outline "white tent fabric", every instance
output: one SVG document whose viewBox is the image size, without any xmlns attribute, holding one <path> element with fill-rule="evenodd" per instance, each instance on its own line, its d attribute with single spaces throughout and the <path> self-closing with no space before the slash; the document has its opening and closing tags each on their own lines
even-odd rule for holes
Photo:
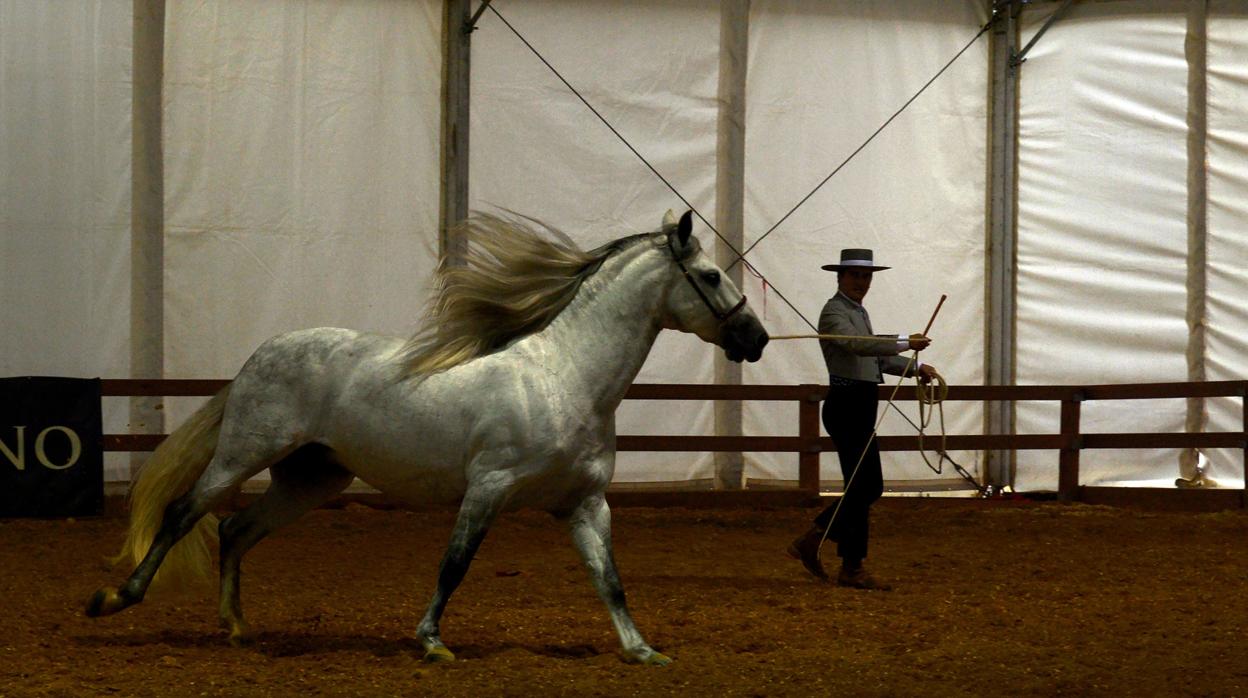
<svg viewBox="0 0 1248 698">
<path fill-rule="evenodd" d="M 961 297 L 941 319 L 948 337 L 968 338 L 977 349 L 969 352 L 954 339 L 943 358 L 948 375 L 974 383 L 982 379 L 982 266 L 961 263 L 983 255 L 983 136 L 986 49 L 981 44 L 956 70 L 832 187 L 768 240 L 751 259 L 806 316 L 814 318 L 836 282 L 809 261 L 834 258 L 841 247 L 868 243 L 892 254 L 905 286 L 880 293 L 873 306 L 878 325 L 918 332 L 941 291 Z M 957 13 L 931 6 L 916 19 L 915 7 L 816 2 L 772 2 L 753 5 L 747 110 L 747 245 L 851 151 L 975 34 L 984 18 L 975 2 L 964 2 Z M 598 242 L 612 235 L 584 231 L 653 229 L 657 211 L 681 204 L 489 13 L 474 38 L 471 169 L 474 203 L 526 210 L 534 205 L 572 236 Z M 629 32 L 611 32 L 623 9 L 613 4 L 537 2 L 508 6 L 505 15 L 705 216 L 714 212 L 715 99 L 718 26 L 717 7 L 696 2 L 652 3 L 628 11 Z M 712 433 L 710 405 L 624 403 L 620 413 L 620 433 Z M 711 351 L 688 337 L 664 337 L 638 379 L 643 382 L 711 382 Z M 825 378 L 816 342 L 774 343 L 765 361 L 745 367 L 746 383 L 822 382 Z M 707 454 L 621 454 L 617 481 L 710 479 L 712 465 Z M 796 429 L 796 406 L 747 402 L 745 433 L 784 435 Z M 752 276 L 745 290 L 773 333 L 810 330 Z M 747 477 L 796 480 L 796 455 L 747 454 Z M 890 477 L 923 478 L 924 465 L 914 455 L 890 459 Z M 978 433 L 982 418 L 977 406 L 958 411 L 949 428 L 957 433 Z M 815 68 L 795 69 L 789 55 L 822 56 Z M 939 230 L 948 243 L 918 244 Z M 895 75 L 885 89 L 869 75 Z M 930 170 L 913 168 L 915 158 L 934 162 Z M 893 433 L 901 420 L 894 417 L 883 431 Z M 832 458 L 828 459 L 833 479 L 840 477 Z M 960 458 L 974 468 L 973 454 Z"/>
<path fill-rule="evenodd" d="M 440 0 L 167 0 L 164 101 L 166 376 L 229 378 L 260 341 L 285 330 L 324 324 L 408 335 L 419 321 L 436 255 L 442 4 Z M 1032 50 L 1022 70 L 1018 207 L 1018 380 L 1019 384 L 1185 381 L 1187 64 L 1184 55 L 1186 4 L 1159 0 L 1075 3 Z M 129 374 L 131 3 L 127 0 L 0 0 L 0 365 L 0 375 L 125 376 Z M 835 277 L 818 269 L 843 247 L 868 246 L 892 269 L 879 275 L 868 302 L 878 331 L 919 331 L 942 292 L 949 295 L 925 357 L 957 385 L 983 382 L 987 40 L 985 36 L 850 164 L 749 256 L 773 287 L 747 275 L 746 292 L 773 334 L 807 333 L 811 329 L 777 297 L 781 291 L 814 323 Z M 848 0 L 756 0 L 752 3 L 747 97 L 746 244 L 753 242 L 863 141 L 979 30 L 987 15 L 980 0 L 865 3 Z M 544 219 L 587 246 L 656 227 L 664 210 L 684 206 L 488 11 L 473 36 L 470 206 L 508 208 Z M 613 2 L 526 0 L 497 8 L 714 224 L 719 6 L 699 0 Z M 1248 16 L 1239 2 L 1213 0 L 1208 31 L 1208 379 L 1239 379 L 1248 374 L 1244 300 L 1248 295 L 1248 131 Z M 1085 403 L 1085 431 L 1182 431 L 1185 401 Z M 1173 480 L 1176 451 L 1084 452 L 1084 484 Z M 710 403 L 624 403 L 620 434 L 710 434 Z M 692 337 L 668 333 L 641 372 L 642 382 L 711 382 L 714 350 Z M 822 383 L 825 377 L 815 341 L 773 343 L 764 361 L 745 368 L 748 383 Z M 622 454 L 617 482 L 702 481 L 711 478 L 710 454 Z M 746 403 L 746 434 L 795 434 L 795 405 Z M 1018 489 L 1054 489 L 1057 454 L 1019 452 Z M 794 480 L 797 458 L 790 454 L 749 454 L 750 479 Z M 1020 433 L 1055 433 L 1057 406 L 1021 403 Z M 893 480 L 937 479 L 914 454 L 890 454 L 885 473 Z M 1239 399 L 1208 401 L 1210 431 L 1242 429 Z M 980 433 L 983 415 L 978 403 L 949 403 L 950 433 Z M 1213 479 L 1228 486 L 1243 482 L 1240 452 L 1210 451 Z M 1035 3 L 1023 12 L 1025 42 L 1059 3 Z M 125 399 L 106 401 L 106 432 L 127 432 Z M 168 424 L 176 425 L 196 400 L 171 400 Z M 127 477 L 125 458 L 109 458 L 108 479 Z M 894 414 L 884 422 L 884 434 L 911 433 Z M 834 455 L 824 456 L 824 479 L 839 479 Z M 977 453 L 953 454 L 978 473 Z"/>
<path fill-rule="evenodd" d="M 486 12 L 473 36 L 470 159 L 470 208 L 484 210 L 509 209 L 539 218 L 589 248 L 628 234 L 657 230 L 666 209 L 683 210 L 683 203 L 636 158 L 492 13 Z M 717 72 L 719 23 L 718 4 L 694 0 L 630 3 L 585 3 L 562 0 L 533 0 L 502 5 L 498 11 L 709 221 L 714 213 Z M 713 434 L 713 415 L 711 403 L 625 400 L 616 416 L 619 434 Z M 636 380 L 645 383 L 712 383 L 714 349 L 691 335 L 664 332 Z M 615 482 L 665 481 L 670 482 L 710 481 L 714 465 L 708 453 L 619 453 Z M 709 250 L 714 238 L 705 226 L 699 224 L 694 231 Z"/>
<path fill-rule="evenodd" d="M 1248 375 L 1248 301 L 1248 203 L 1248 27 L 1248 9 L 1242 2 L 1213 2 L 1208 33 L 1208 145 L 1208 295 L 1207 374 L 1208 380 L 1241 380 Z M 1208 452 L 1211 462 L 1208 474 L 1222 487 L 1242 487 L 1245 473 L 1242 450 L 1219 449 Z M 1242 399 L 1222 398 L 1209 401 L 1209 431 L 1234 431 L 1243 429 Z"/>
<path fill-rule="evenodd" d="M 1017 326 L 1017 382 L 1021 384 L 1086 384 L 1186 380 L 1186 207 L 1187 69 L 1184 54 L 1185 14 L 1170 1 L 1074 4 L 1033 49 L 1021 70 L 1018 203 Z M 1185 414 L 1183 400 L 1088 402 L 1081 407 L 1083 432 L 1183 431 Z M 1174 476 L 1178 469 L 1175 450 L 1084 451 L 1081 482 L 1090 485 Z M 1055 489 L 1058 476 L 1054 452 L 1020 451 L 1016 485 L 1021 489 Z M 1018 433 L 1058 433 L 1056 403 L 1018 403 Z M 1053 6 L 1025 14 L 1024 44 Z"/>
<path fill-rule="evenodd" d="M 749 260 L 801 312 L 800 316 L 748 273 L 746 292 L 757 309 L 766 304 L 766 325 L 773 334 L 811 334 L 822 307 L 836 289 L 836 276 L 818 267 L 837 260 L 842 247 L 873 247 L 878 262 L 893 268 L 877 274 L 866 304 L 877 332 L 920 333 L 943 293 L 950 296 L 931 332 L 936 341 L 923 357 L 956 384 L 979 384 L 983 379 L 985 217 L 984 213 L 987 40 L 983 36 L 953 66 L 852 161 L 758 246 Z M 746 245 L 756 241 L 876 130 L 977 34 L 986 17 L 981 2 L 875 3 L 813 0 L 773 0 L 753 3 L 747 88 Z M 746 370 L 745 382 L 767 384 L 826 383 L 826 372 L 816 340 L 773 342 L 764 360 Z M 796 406 L 746 402 L 746 434 L 796 435 Z M 796 454 L 750 454 L 747 473 L 750 478 L 797 480 Z M 884 453 L 888 480 L 934 479 L 917 454 Z M 978 403 L 948 403 L 949 433 L 982 434 L 982 411 Z M 913 429 L 891 411 L 881 426 L 882 434 L 914 434 Z M 841 479 L 834 453 L 822 457 L 822 480 Z M 978 470 L 978 454 L 954 453 L 953 457 L 974 473 Z M 915 402 L 897 403 L 916 420 Z"/>
<path fill-rule="evenodd" d="M 1 0 L 0 9 L 0 287 L 0 376 L 33 375 L 124 377 L 129 374 L 129 341 L 131 88 L 130 84 L 131 4 L 128 0 L 100 0 L 92 2 L 48 2 L 44 0 Z M 106 402 L 105 432 L 126 432 L 127 410 L 123 399 Z M 106 458 L 106 477 L 112 479 L 129 475 L 124 458 Z"/>
<path fill-rule="evenodd" d="M 326 325 L 408 335 L 418 322 L 436 257 L 441 51 L 439 2 L 313 2 L 298 0 L 207 2 L 171 0 L 167 4 L 165 82 L 166 244 L 166 377 L 230 378 L 260 342 L 282 331 Z M 175 424 L 184 408 L 172 410 Z"/>
</svg>

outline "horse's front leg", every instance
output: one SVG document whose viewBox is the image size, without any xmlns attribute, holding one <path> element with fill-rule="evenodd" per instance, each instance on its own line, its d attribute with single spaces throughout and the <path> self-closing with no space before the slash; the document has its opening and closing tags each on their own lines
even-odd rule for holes
<svg viewBox="0 0 1248 698">
<path fill-rule="evenodd" d="M 610 524 L 610 511 L 604 496 L 600 493 L 585 498 L 569 516 L 572 535 L 575 545 L 589 571 L 593 583 L 600 597 L 606 605 L 621 642 L 627 660 L 650 665 L 665 665 L 671 662 L 670 658 L 650 647 L 637 629 L 627 608 L 624 590 L 617 571 L 612 552 Z"/>
<path fill-rule="evenodd" d="M 454 655 L 440 639 L 440 620 L 451 595 L 462 581 L 473 558 L 491 524 L 497 516 L 506 496 L 508 484 L 502 476 L 472 485 L 466 494 L 459 510 L 449 545 L 441 563 L 436 590 L 417 631 L 417 637 L 426 651 L 424 661 L 433 662 L 454 660 Z"/>
</svg>

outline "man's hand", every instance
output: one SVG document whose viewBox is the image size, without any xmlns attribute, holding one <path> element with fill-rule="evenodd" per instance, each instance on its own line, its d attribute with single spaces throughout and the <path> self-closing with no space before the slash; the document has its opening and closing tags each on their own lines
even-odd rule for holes
<svg viewBox="0 0 1248 698">
<path fill-rule="evenodd" d="M 915 333 L 909 336 L 909 347 L 911 350 L 920 351 L 930 346 L 931 340 L 924 335 Z"/>
<path fill-rule="evenodd" d="M 929 383 L 940 375 L 933 366 L 928 364 L 924 364 L 919 367 L 918 373 L 918 377 L 921 382 L 925 384 Z"/>
</svg>

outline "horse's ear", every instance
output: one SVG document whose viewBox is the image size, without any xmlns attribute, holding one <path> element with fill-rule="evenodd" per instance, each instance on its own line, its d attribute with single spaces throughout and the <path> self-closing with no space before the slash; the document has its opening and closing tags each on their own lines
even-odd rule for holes
<svg viewBox="0 0 1248 698">
<path fill-rule="evenodd" d="M 676 232 L 676 215 L 669 209 L 663 216 L 663 225 L 659 226 L 659 232 L 669 235 L 674 232 Z"/>
<path fill-rule="evenodd" d="M 668 209 L 664 215 L 662 220 L 661 231 L 669 233 L 675 230 L 677 226 L 677 219 L 674 213 L 671 209 Z"/>
<path fill-rule="evenodd" d="M 678 240 L 682 248 L 688 244 L 692 230 L 692 211 L 686 211 L 681 217 L 677 226 Z"/>
</svg>

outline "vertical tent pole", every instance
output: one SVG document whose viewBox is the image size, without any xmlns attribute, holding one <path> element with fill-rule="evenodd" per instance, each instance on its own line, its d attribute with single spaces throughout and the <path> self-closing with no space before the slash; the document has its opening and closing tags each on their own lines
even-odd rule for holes
<svg viewBox="0 0 1248 698">
<path fill-rule="evenodd" d="M 739 288 L 743 288 L 743 264 L 733 264 L 737 257 L 728 244 L 739 250 L 744 249 L 744 177 L 748 40 L 749 0 L 721 0 L 718 94 L 716 198 L 716 226 L 724 240 L 716 239 L 716 261 Z M 742 489 L 745 484 L 743 452 L 715 452 L 715 489 Z M 715 434 L 719 436 L 740 436 L 743 432 L 742 400 L 715 400 L 714 405 Z M 714 352 L 714 379 L 717 384 L 741 385 L 742 381 L 742 364 L 727 361 L 722 352 Z"/>
<path fill-rule="evenodd" d="M 162 96 L 165 0 L 133 0 L 132 51 L 131 254 L 130 305 L 130 373 L 131 378 L 163 379 L 164 359 L 163 326 L 163 187 Z M 165 426 L 161 397 L 131 397 L 129 408 L 130 433 L 162 434 Z M 138 468 L 147 458 L 147 453 L 135 452 L 131 454 L 130 472 L 132 481 Z"/>
<path fill-rule="evenodd" d="M 1018 70 L 1013 60 L 1018 42 L 1018 15 L 1021 9 L 1020 0 L 1005 0 L 999 3 L 1001 15 L 990 34 L 991 71 L 990 86 L 989 214 L 988 229 L 986 353 L 986 377 L 988 385 L 1013 385 L 1015 378 L 1016 239 L 1017 211 L 1016 204 L 1018 132 Z M 995 487 L 1012 486 L 1014 479 L 1014 459 L 1012 450 L 999 449 L 987 451 L 987 482 Z M 1008 401 L 988 401 L 985 413 L 985 432 L 989 434 L 1012 434 L 1014 430 L 1014 404 Z"/>
<path fill-rule="evenodd" d="M 1188 243 L 1186 288 L 1187 292 L 1186 320 L 1189 332 L 1186 353 L 1188 382 L 1202 382 L 1206 380 L 1206 339 L 1205 322 L 1207 306 L 1207 172 L 1206 161 L 1207 115 L 1207 0 L 1188 0 L 1185 48 L 1188 69 L 1187 140 L 1187 225 Z M 1206 401 L 1203 397 L 1189 397 L 1186 401 L 1185 432 L 1196 433 L 1204 431 L 1207 422 Z M 1198 469 L 1198 449 L 1190 448 L 1182 451 L 1179 458 L 1180 478 L 1194 485 L 1203 484 Z"/>
<path fill-rule="evenodd" d="M 471 4 L 470 0 L 445 0 L 443 22 L 443 48 L 439 228 L 439 255 L 450 266 L 462 264 L 465 242 L 455 234 L 454 230 L 468 215 L 469 119 L 469 87 L 471 44 Z"/>
</svg>

